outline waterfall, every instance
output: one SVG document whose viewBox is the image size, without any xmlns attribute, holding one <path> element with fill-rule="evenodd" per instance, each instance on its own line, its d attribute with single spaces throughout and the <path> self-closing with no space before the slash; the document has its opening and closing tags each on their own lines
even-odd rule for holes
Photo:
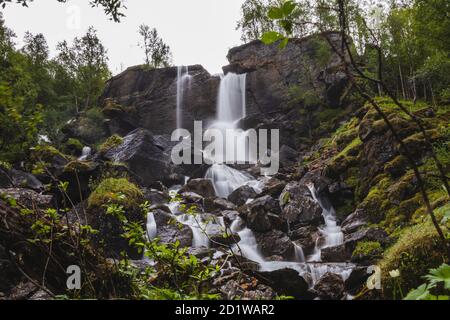
<svg viewBox="0 0 450 320">
<path fill-rule="evenodd" d="M 90 147 L 86 146 L 84 147 L 83 147 L 82 151 L 82 155 L 77 159 L 80 161 L 84 161 L 91 155 L 92 149 Z"/>
<path fill-rule="evenodd" d="M 323 244 L 320 243 L 319 238 L 316 242 L 315 250 L 313 254 L 309 259 L 309 261 L 321 261 L 321 249 L 328 247 L 338 246 L 342 244 L 344 240 L 344 236 L 342 230 L 337 224 L 334 208 L 330 205 L 325 203 L 319 198 L 316 190 L 313 184 L 309 184 L 307 185 L 314 200 L 321 206 L 322 210 L 322 214 L 325 221 L 325 225 L 324 228 L 319 228 L 320 233 L 325 237 L 325 243 Z"/>
<path fill-rule="evenodd" d="M 177 86 L 176 109 L 176 128 L 182 128 L 183 124 L 182 122 L 183 118 L 183 101 L 187 84 L 187 90 L 189 88 L 191 77 L 189 74 L 189 70 L 187 66 L 178 66 L 177 71 Z"/>
<path fill-rule="evenodd" d="M 155 238 L 157 234 L 157 225 L 154 216 L 153 212 L 149 212 L 147 215 L 147 222 L 146 226 L 147 232 L 148 237 L 150 240 Z"/>
<path fill-rule="evenodd" d="M 217 110 L 217 118 L 208 129 L 217 129 L 222 131 L 225 137 L 225 132 L 228 128 L 234 130 L 231 139 L 225 139 L 224 149 L 215 154 L 212 160 L 214 163 L 207 171 L 205 177 L 211 180 L 218 196 L 226 198 L 231 192 L 243 185 L 250 182 L 252 178 L 239 171 L 224 164 L 227 159 L 227 150 L 236 150 L 234 161 L 245 161 L 247 155 L 245 150 L 246 142 L 246 133 L 241 130 L 237 130 L 236 125 L 239 120 L 246 116 L 246 74 L 239 74 L 229 73 L 221 78 L 218 97 Z"/>
</svg>

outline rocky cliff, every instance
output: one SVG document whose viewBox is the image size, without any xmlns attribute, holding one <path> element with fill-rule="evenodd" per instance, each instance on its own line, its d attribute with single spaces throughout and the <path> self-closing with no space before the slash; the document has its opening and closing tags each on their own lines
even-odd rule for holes
<svg viewBox="0 0 450 320">
<path fill-rule="evenodd" d="M 227 57 L 230 63 L 223 68 L 224 72 L 247 73 L 246 88 L 247 116 L 242 122 L 242 127 L 267 127 L 280 128 L 283 142 L 291 147 L 298 148 L 298 143 L 292 135 L 307 135 L 308 131 L 306 126 L 295 126 L 296 121 L 310 121 L 304 114 L 303 118 L 299 111 L 313 105 L 318 111 L 322 108 L 342 108 L 342 102 L 348 90 L 346 77 L 340 65 L 338 56 L 327 47 L 325 41 L 317 37 L 310 37 L 302 39 L 292 39 L 284 50 L 280 50 L 277 45 L 267 46 L 258 40 L 230 50 Z M 141 127 L 147 129 L 156 134 L 169 134 L 175 129 L 176 123 L 177 67 L 150 70 L 137 66 L 130 68 L 108 81 L 106 88 L 100 100 L 105 113 L 110 134 L 118 133 L 123 135 L 136 128 Z M 196 65 L 187 67 L 192 78 L 183 100 L 183 126 L 188 129 L 192 129 L 194 120 L 208 121 L 215 116 L 220 76 L 210 75 L 202 66 Z M 326 35 L 330 41 L 337 44 L 339 40 L 338 34 L 330 33 Z M 315 96 L 312 102 L 309 96 Z"/>
</svg>

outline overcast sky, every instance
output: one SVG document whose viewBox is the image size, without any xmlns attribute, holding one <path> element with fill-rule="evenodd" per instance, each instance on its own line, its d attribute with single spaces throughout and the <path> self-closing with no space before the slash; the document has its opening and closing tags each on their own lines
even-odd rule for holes
<svg viewBox="0 0 450 320">
<path fill-rule="evenodd" d="M 101 8 L 90 8 L 87 0 L 69 0 L 67 4 L 60 4 L 55 0 L 37 0 L 30 4 L 28 8 L 23 8 L 16 4 L 9 4 L 6 9 L 2 9 L 7 26 L 15 31 L 18 37 L 17 42 L 21 46 L 24 33 L 28 30 L 34 33 L 43 33 L 47 40 L 53 56 L 57 42 L 64 40 L 71 41 L 74 37 L 83 35 L 89 26 L 94 26 L 98 31 L 99 36 L 108 51 L 110 67 L 114 74 L 129 66 L 143 63 L 143 50 L 137 46 L 140 39 L 137 31 L 139 25 L 143 23 L 157 28 L 164 41 L 170 46 L 173 54 L 173 64 L 178 65 L 201 64 L 210 72 L 215 73 L 221 72 L 221 67 L 227 64 L 226 55 L 229 48 L 241 44 L 239 31 L 235 30 L 237 21 L 240 17 L 240 8 L 244 0 L 126 0 L 126 17 L 119 23 L 110 22 Z"/>
</svg>

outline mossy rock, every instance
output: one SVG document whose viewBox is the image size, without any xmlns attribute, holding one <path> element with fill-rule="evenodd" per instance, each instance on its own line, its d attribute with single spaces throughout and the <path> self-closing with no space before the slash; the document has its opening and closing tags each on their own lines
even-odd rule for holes
<svg viewBox="0 0 450 320">
<path fill-rule="evenodd" d="M 123 142 L 123 138 L 118 135 L 112 135 L 102 144 L 100 145 L 99 150 L 101 153 L 105 153 L 112 149 L 113 148 L 118 146 L 122 144 Z"/>
<path fill-rule="evenodd" d="M 117 178 L 108 178 L 101 182 L 90 196 L 88 200 L 88 208 L 100 208 L 110 203 L 122 205 L 126 208 L 137 208 L 143 202 L 143 193 L 136 185 L 123 178 L 115 179 Z"/>
<path fill-rule="evenodd" d="M 81 154 L 82 151 L 84 146 L 78 139 L 73 138 L 69 138 L 65 144 L 64 145 L 64 149 L 69 153 L 73 155 L 76 155 Z"/>
<path fill-rule="evenodd" d="M 394 183 L 387 187 L 388 198 L 393 202 L 398 204 L 403 201 L 410 198 L 415 195 L 418 190 L 418 186 L 417 179 L 413 171 L 414 170 L 410 170 L 398 181 Z"/>
<path fill-rule="evenodd" d="M 361 262 L 372 263 L 376 261 L 377 259 L 381 258 L 383 251 L 381 244 L 377 241 L 361 241 L 357 243 L 355 248 L 352 253 L 352 261 L 357 262 Z"/>
<path fill-rule="evenodd" d="M 384 171 L 388 172 L 392 177 L 399 177 L 404 174 L 407 169 L 408 164 L 407 160 L 404 156 L 400 155 L 399 155 L 387 163 L 386 163 L 384 167 Z"/>
<path fill-rule="evenodd" d="M 404 294 L 422 284 L 424 281 L 422 277 L 426 274 L 430 268 L 434 268 L 445 262 L 445 250 L 443 250 L 436 231 L 431 222 L 427 218 L 427 221 L 421 223 L 403 230 L 397 242 L 385 252 L 383 258 L 380 262 L 380 266 L 382 271 L 382 283 L 384 290 L 384 294 L 388 297 L 392 297 L 396 280 L 401 287 Z M 400 277 L 395 279 L 390 277 L 389 272 L 398 269 L 400 272 Z"/>
<path fill-rule="evenodd" d="M 75 172 L 80 173 L 89 172 L 95 169 L 96 167 L 95 163 L 91 161 L 85 161 L 76 160 L 69 162 L 64 168 L 64 172 L 69 173 L 73 173 Z"/>
<path fill-rule="evenodd" d="M 58 157 L 65 160 L 70 161 L 72 157 L 69 156 L 64 154 L 60 151 L 54 147 L 49 145 L 40 145 L 33 148 L 32 147 L 31 154 L 31 158 L 36 161 L 41 161 L 51 163 L 56 158 L 54 157 Z"/>
</svg>

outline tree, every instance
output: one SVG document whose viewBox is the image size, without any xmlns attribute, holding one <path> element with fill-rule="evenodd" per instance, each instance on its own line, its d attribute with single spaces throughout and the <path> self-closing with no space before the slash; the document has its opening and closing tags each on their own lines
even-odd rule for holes
<svg viewBox="0 0 450 320">
<path fill-rule="evenodd" d="M 156 28 L 150 29 L 150 27 L 146 25 L 142 24 L 139 28 L 139 33 L 142 37 L 142 42 L 139 44 L 142 49 L 144 49 L 145 55 L 145 61 L 146 65 L 153 68 L 166 67 L 170 65 L 171 59 L 171 55 L 170 48 L 159 36 Z"/>
<path fill-rule="evenodd" d="M 60 42 L 57 46 L 58 53 L 57 62 L 61 65 L 56 67 L 56 71 L 59 73 L 58 77 L 64 78 L 71 82 L 72 91 L 71 95 L 78 111 L 82 108 L 87 109 L 95 104 L 103 89 L 105 81 L 111 76 L 107 63 L 108 59 L 107 55 L 107 51 L 98 37 L 94 28 L 90 27 L 85 35 L 80 38 L 75 38 L 71 47 L 66 41 Z"/>
<path fill-rule="evenodd" d="M 92 7 L 103 7 L 106 15 L 110 16 L 110 19 L 120 23 L 120 19 L 125 16 L 120 10 L 126 8 L 121 0 L 92 0 L 89 2 Z M 4 9 L 8 3 L 14 2 L 23 6 L 28 7 L 28 4 L 35 0 L 0 0 L 0 7 L 1 5 Z M 61 3 L 66 3 L 68 0 L 56 0 Z"/>
</svg>

